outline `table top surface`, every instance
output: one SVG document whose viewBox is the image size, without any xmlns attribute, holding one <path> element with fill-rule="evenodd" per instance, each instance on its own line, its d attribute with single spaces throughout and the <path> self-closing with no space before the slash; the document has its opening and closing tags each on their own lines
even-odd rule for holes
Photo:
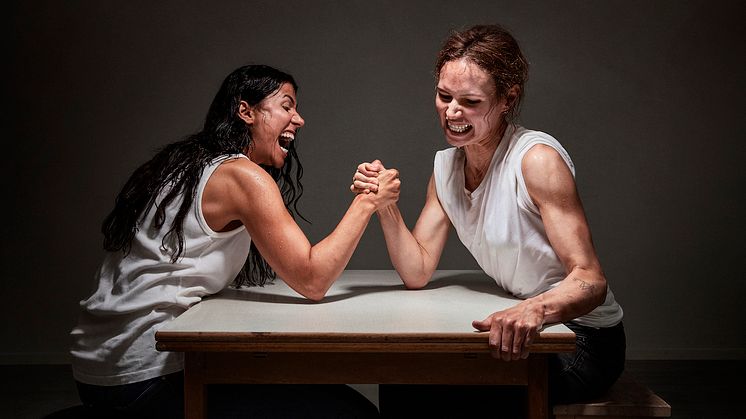
<svg viewBox="0 0 746 419">
<path fill-rule="evenodd" d="M 330 339 L 387 342 L 399 342 L 429 339 L 478 343 L 480 348 L 486 349 L 487 333 L 478 333 L 471 325 L 472 320 L 481 320 L 496 311 L 511 307 L 521 301 L 499 288 L 493 280 L 480 271 L 437 271 L 428 285 L 421 290 L 407 290 L 394 270 L 346 270 L 332 286 L 323 301 L 315 302 L 305 299 L 280 280 L 266 286 L 226 290 L 205 299 L 159 330 L 156 336 L 161 350 L 188 350 L 181 346 L 167 346 L 169 342 L 234 342 L 251 342 L 288 339 L 296 342 L 321 339 L 328 343 Z M 562 323 L 544 328 L 537 342 L 541 340 L 565 344 L 574 343 L 574 334 Z"/>
</svg>

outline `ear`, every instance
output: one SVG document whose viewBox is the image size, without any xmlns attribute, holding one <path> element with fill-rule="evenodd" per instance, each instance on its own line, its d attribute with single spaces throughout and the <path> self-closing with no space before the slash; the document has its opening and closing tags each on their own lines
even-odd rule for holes
<svg viewBox="0 0 746 419">
<path fill-rule="evenodd" d="M 520 94 L 521 89 L 519 85 L 515 84 L 508 90 L 505 96 L 506 101 L 504 106 L 506 107 L 502 112 L 506 112 L 514 106 Z"/>
<path fill-rule="evenodd" d="M 240 100 L 237 114 L 239 118 L 243 120 L 246 124 L 251 125 L 254 123 L 255 114 L 256 112 L 246 101 Z"/>
</svg>

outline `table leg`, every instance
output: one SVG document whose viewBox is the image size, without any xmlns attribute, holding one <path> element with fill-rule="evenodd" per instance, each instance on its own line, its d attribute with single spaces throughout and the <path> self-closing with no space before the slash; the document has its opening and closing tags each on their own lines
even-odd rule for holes
<svg viewBox="0 0 746 419">
<path fill-rule="evenodd" d="M 528 381 L 528 419 L 545 419 L 549 418 L 548 393 L 548 359 L 546 354 L 533 354 L 529 356 L 528 370 L 529 368 Z"/>
<path fill-rule="evenodd" d="M 202 419 L 206 418 L 206 406 L 204 374 L 204 353 L 186 352 L 185 357 L 184 382 L 184 397 L 185 419 Z"/>
</svg>

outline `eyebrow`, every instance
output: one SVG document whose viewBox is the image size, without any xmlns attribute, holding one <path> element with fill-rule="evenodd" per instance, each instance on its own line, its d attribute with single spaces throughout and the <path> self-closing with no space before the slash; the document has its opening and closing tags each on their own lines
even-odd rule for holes
<svg viewBox="0 0 746 419">
<path fill-rule="evenodd" d="M 467 92 L 465 93 L 457 93 L 457 95 L 461 97 L 472 98 L 484 99 L 486 96 L 480 93 L 472 92 Z M 451 96 L 455 96 L 456 95 L 452 93 L 445 89 L 438 86 L 436 86 L 436 90 L 439 94 L 443 94 Z"/>
</svg>

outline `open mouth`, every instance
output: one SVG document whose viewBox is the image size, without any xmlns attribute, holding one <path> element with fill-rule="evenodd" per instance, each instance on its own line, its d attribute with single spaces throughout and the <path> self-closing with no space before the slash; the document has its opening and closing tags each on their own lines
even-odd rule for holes
<svg viewBox="0 0 746 419">
<path fill-rule="evenodd" d="M 283 132 L 280 136 L 278 140 L 281 149 L 286 153 L 287 153 L 290 146 L 291 140 L 292 142 L 295 138 L 295 137 L 294 133 L 290 132 Z"/>
<path fill-rule="evenodd" d="M 452 132 L 460 134 L 469 131 L 472 127 L 472 125 L 468 124 L 460 124 L 449 122 L 447 124 L 448 129 Z"/>
</svg>

